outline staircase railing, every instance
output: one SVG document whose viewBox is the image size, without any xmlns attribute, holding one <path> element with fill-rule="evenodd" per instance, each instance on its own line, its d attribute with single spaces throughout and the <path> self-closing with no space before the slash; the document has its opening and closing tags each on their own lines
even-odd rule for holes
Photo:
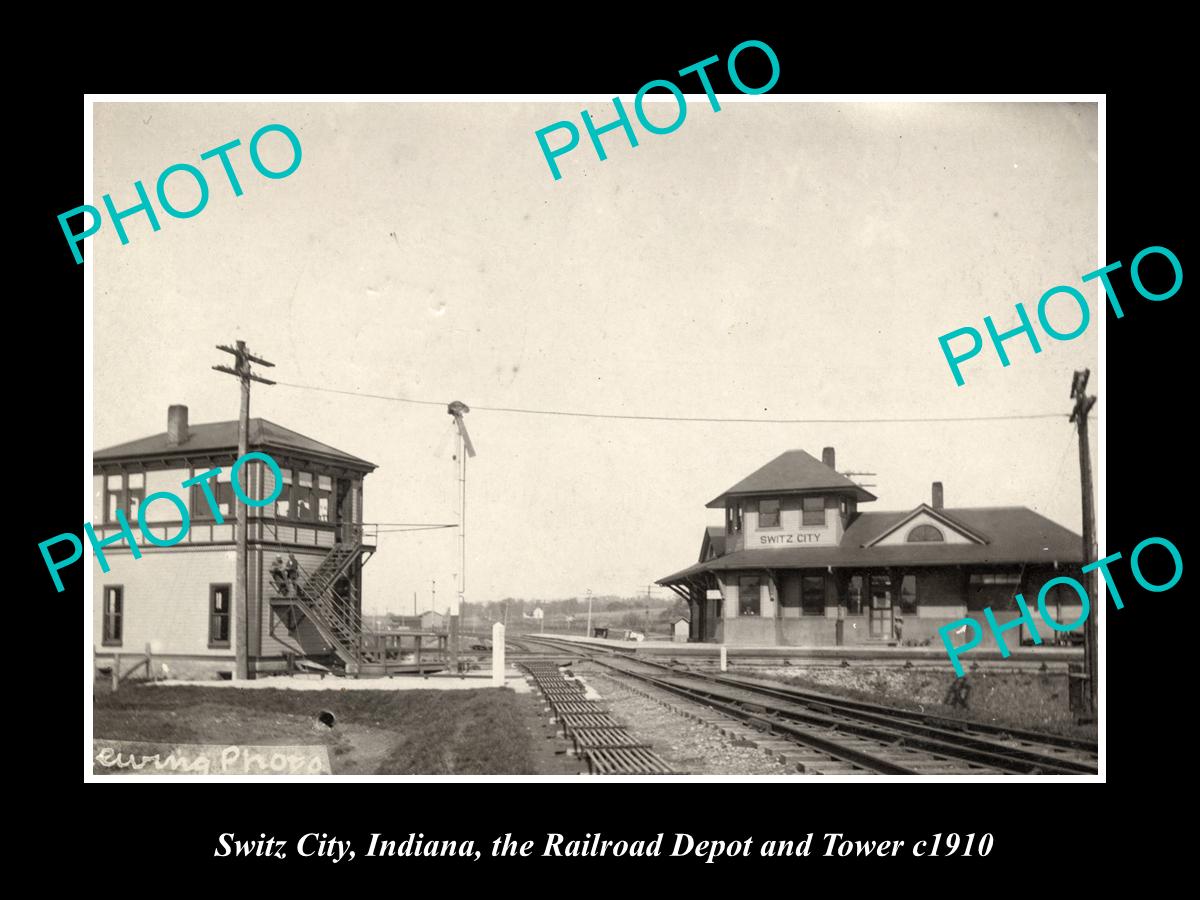
<svg viewBox="0 0 1200 900">
<path fill-rule="evenodd" d="M 297 560 L 298 568 L 303 577 L 293 583 L 303 611 L 346 663 L 359 664 L 372 661 L 370 653 L 366 649 L 364 638 L 366 633 L 361 615 L 354 605 L 335 589 L 334 585 L 355 558 L 359 558 L 364 548 L 359 543 L 348 549 L 342 545 L 335 546 L 310 574 Z"/>
</svg>

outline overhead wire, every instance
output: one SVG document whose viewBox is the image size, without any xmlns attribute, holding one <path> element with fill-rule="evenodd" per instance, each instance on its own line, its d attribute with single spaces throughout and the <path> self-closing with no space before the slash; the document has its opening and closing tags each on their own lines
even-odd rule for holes
<svg viewBox="0 0 1200 900">
<path fill-rule="evenodd" d="M 1069 413 L 1039 413 L 980 416 L 866 418 L 756 418 L 646 415 L 524 408 L 471 405 L 473 411 L 599 419 L 709 423 L 780 424 L 879 424 L 999 421 L 1069 418 Z M 278 385 L 292 388 L 420 405 L 447 406 L 445 402 L 339 389 L 280 381 Z"/>
</svg>

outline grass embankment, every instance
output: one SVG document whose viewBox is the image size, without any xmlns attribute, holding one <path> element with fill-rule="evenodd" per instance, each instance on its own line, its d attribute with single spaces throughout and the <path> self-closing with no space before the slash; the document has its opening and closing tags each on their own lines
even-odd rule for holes
<svg viewBox="0 0 1200 900">
<path fill-rule="evenodd" d="M 115 694 L 101 687 L 94 694 L 94 737 L 115 740 L 219 744 L 326 744 L 334 774 L 535 774 L 531 741 L 516 693 L 504 690 L 422 691 L 343 691 L 247 690 L 185 686 L 150 686 L 130 684 Z M 331 710 L 338 722 L 332 730 L 312 726 L 317 713 Z"/>
</svg>

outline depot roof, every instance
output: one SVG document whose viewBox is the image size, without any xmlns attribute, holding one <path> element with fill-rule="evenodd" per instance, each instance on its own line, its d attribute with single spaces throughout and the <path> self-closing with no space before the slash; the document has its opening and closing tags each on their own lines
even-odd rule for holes
<svg viewBox="0 0 1200 900">
<path fill-rule="evenodd" d="M 803 450 L 797 449 L 786 451 L 705 505 L 709 508 L 722 508 L 727 497 L 769 493 L 802 493 L 825 490 L 851 494 L 863 501 L 877 500 L 874 495 Z"/>
<path fill-rule="evenodd" d="M 178 443 L 170 443 L 168 431 L 94 451 L 93 458 L 95 463 L 116 461 L 172 458 L 218 452 L 238 453 L 238 420 L 188 425 L 186 438 Z M 250 418 L 247 443 L 248 449 L 269 448 L 294 451 L 299 455 L 338 462 L 356 468 L 374 470 L 377 465 L 262 418 Z"/>
<path fill-rule="evenodd" d="M 659 580 L 660 585 L 682 582 L 701 573 L 742 569 L 789 568 L 924 566 L 999 564 L 1076 564 L 1084 562 L 1081 536 L 1025 507 L 948 508 L 940 511 L 947 519 L 962 524 L 983 539 L 985 543 L 909 543 L 885 546 L 865 546 L 911 515 L 912 511 L 860 513 L 846 530 L 839 546 L 817 547 L 806 545 L 739 550 L 692 566 Z"/>
<path fill-rule="evenodd" d="M 705 557 L 709 555 L 710 547 L 716 557 L 725 554 L 726 538 L 725 529 L 720 526 L 707 526 L 702 544 L 700 561 L 704 561 Z"/>
</svg>

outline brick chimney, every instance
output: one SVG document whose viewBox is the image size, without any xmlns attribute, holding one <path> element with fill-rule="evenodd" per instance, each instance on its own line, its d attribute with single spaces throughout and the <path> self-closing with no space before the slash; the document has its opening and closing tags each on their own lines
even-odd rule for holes
<svg viewBox="0 0 1200 900">
<path fill-rule="evenodd" d="M 835 469 L 835 449 L 832 447 L 825 447 L 822 452 L 822 462 L 831 469 Z"/>
<path fill-rule="evenodd" d="M 168 427 L 167 436 L 169 445 L 177 446 L 186 442 L 189 438 L 188 421 L 188 407 L 184 405 L 170 405 L 168 413 Z"/>
<path fill-rule="evenodd" d="M 944 501 L 943 490 L 943 486 L 942 482 L 932 482 L 932 507 L 935 509 L 942 509 Z"/>
</svg>

